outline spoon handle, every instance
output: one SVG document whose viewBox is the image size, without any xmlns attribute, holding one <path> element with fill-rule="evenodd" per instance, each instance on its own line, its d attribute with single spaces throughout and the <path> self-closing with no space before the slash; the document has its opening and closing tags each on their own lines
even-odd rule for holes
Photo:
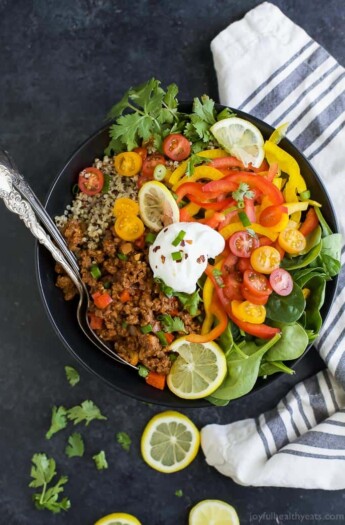
<svg viewBox="0 0 345 525">
<path fill-rule="evenodd" d="M 7 171 L 7 176 L 12 187 L 14 186 L 28 202 L 31 206 L 52 238 L 59 247 L 65 258 L 76 274 L 79 274 L 79 266 L 73 253 L 69 249 L 64 238 L 45 209 L 28 183 L 20 173 L 13 160 L 7 151 L 0 147 L 0 167 Z"/>
<path fill-rule="evenodd" d="M 32 234 L 40 243 L 46 247 L 56 261 L 61 265 L 63 269 L 69 276 L 80 292 L 81 288 L 80 280 L 75 272 L 71 267 L 58 247 L 54 244 L 49 236 L 38 222 L 32 207 L 27 201 L 23 199 L 20 193 L 13 187 L 12 180 L 12 176 L 7 167 L 0 163 L 0 197 L 4 202 L 7 208 L 12 212 L 18 215 Z"/>
</svg>

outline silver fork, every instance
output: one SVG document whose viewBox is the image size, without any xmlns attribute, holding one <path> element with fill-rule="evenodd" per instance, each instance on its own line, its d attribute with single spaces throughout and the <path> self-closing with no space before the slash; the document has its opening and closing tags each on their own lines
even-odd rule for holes
<svg viewBox="0 0 345 525">
<path fill-rule="evenodd" d="M 80 277 L 79 268 L 75 256 L 68 248 L 65 241 L 60 232 L 24 178 L 18 171 L 8 153 L 0 147 L 0 197 L 10 211 L 17 214 L 38 241 L 47 248 L 54 258 L 72 280 L 78 290 L 79 298 L 77 309 L 77 320 L 82 331 L 95 346 L 109 357 L 116 361 L 136 369 L 138 368 L 121 358 L 118 354 L 102 341 L 90 327 L 87 314 L 89 306 L 89 295 L 85 284 Z M 36 213 L 54 240 L 56 245 L 39 223 L 35 214 Z"/>
</svg>

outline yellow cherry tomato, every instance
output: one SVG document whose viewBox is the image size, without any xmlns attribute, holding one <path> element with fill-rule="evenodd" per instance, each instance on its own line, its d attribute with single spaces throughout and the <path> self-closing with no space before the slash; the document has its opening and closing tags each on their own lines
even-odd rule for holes
<svg viewBox="0 0 345 525">
<path fill-rule="evenodd" d="M 256 272 L 267 274 L 272 273 L 275 269 L 279 268 L 280 262 L 280 255 L 277 249 L 271 246 L 262 246 L 253 250 L 250 258 L 250 262 Z"/>
<path fill-rule="evenodd" d="M 139 206 L 137 202 L 131 199 L 126 197 L 124 197 L 116 199 L 113 210 L 114 217 L 118 217 L 122 215 L 138 215 L 139 211 Z"/>
<path fill-rule="evenodd" d="M 278 240 L 279 244 L 283 250 L 290 254 L 297 254 L 304 250 L 306 246 L 306 239 L 304 235 L 298 230 L 293 228 L 287 228 L 279 234 Z"/>
<path fill-rule="evenodd" d="M 134 215 L 122 215 L 117 218 L 114 226 L 116 234 L 122 239 L 126 241 L 133 241 L 139 238 L 143 234 L 144 230 L 144 225 L 141 219 Z"/>
<path fill-rule="evenodd" d="M 116 155 L 114 159 L 114 166 L 117 173 L 122 176 L 133 176 L 139 173 L 142 166 L 142 159 L 140 155 L 135 152 L 125 152 Z"/>
<path fill-rule="evenodd" d="M 231 308 L 234 316 L 240 320 L 244 322 L 248 322 L 254 324 L 260 324 L 264 323 L 266 316 L 266 310 L 264 306 L 254 304 L 248 301 L 242 301 L 232 300 L 231 303 Z"/>
</svg>

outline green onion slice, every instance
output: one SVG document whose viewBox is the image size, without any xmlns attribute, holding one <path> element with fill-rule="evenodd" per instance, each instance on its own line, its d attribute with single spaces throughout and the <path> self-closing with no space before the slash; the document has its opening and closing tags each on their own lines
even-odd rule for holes
<svg viewBox="0 0 345 525">
<path fill-rule="evenodd" d="M 186 234 L 186 232 L 182 230 L 178 233 L 178 234 L 176 238 L 172 241 L 172 245 L 176 247 L 177 247 L 184 238 Z"/>
<path fill-rule="evenodd" d="M 153 174 L 154 179 L 158 181 L 162 181 L 163 180 L 165 176 L 167 171 L 166 167 L 162 164 L 158 164 L 155 168 Z"/>
<path fill-rule="evenodd" d="M 247 227 L 251 225 L 251 221 L 249 219 L 247 215 L 244 211 L 239 211 L 238 214 L 239 217 L 241 222 L 242 222 L 243 226 Z"/>
<path fill-rule="evenodd" d="M 102 276 L 100 268 L 96 265 L 93 265 L 90 270 L 90 272 L 93 278 L 96 279 L 98 279 Z"/>
<path fill-rule="evenodd" d="M 156 238 L 156 235 L 154 233 L 150 232 L 146 235 L 145 240 L 145 242 L 149 244 L 153 244 Z"/>
<path fill-rule="evenodd" d="M 168 343 L 165 334 L 163 331 L 159 331 L 154 334 L 158 337 L 158 338 L 163 347 L 168 345 Z"/>
<path fill-rule="evenodd" d="M 306 190 L 299 194 L 300 199 L 301 201 L 305 201 L 309 199 L 311 195 L 309 190 Z"/>
<path fill-rule="evenodd" d="M 178 252 L 172 252 L 171 255 L 173 260 L 176 261 L 181 261 L 182 259 L 182 255 L 181 251 L 176 251 Z"/>
<path fill-rule="evenodd" d="M 143 334 L 147 334 L 153 331 L 153 328 L 151 324 L 149 324 L 145 326 L 141 326 L 141 331 Z"/>
<path fill-rule="evenodd" d="M 128 257 L 124 254 L 119 252 L 118 254 L 117 252 L 117 256 L 120 260 L 127 261 Z"/>
</svg>

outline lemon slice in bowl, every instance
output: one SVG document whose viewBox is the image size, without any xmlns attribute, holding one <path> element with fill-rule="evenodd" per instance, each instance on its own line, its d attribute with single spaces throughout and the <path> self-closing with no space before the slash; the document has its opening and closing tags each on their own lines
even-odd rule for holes
<svg viewBox="0 0 345 525">
<path fill-rule="evenodd" d="M 220 145 L 231 154 L 243 162 L 244 166 L 248 166 L 250 163 L 254 167 L 258 168 L 261 164 L 264 158 L 264 151 L 263 147 L 264 141 L 262 134 L 257 127 L 248 121 L 237 117 L 232 117 L 218 121 L 210 128 L 212 133 Z"/>
<path fill-rule="evenodd" d="M 96 522 L 95 525 L 141 525 L 141 523 L 135 516 L 125 513 L 113 513 L 106 516 L 105 516 Z"/>
<path fill-rule="evenodd" d="M 179 397 L 186 399 L 200 399 L 212 394 L 222 383 L 227 373 L 227 364 L 224 352 L 217 344 L 212 341 L 205 343 L 192 343 L 187 341 L 185 336 L 174 341 L 168 349 L 179 354 L 177 358 L 174 362 L 167 378 L 167 385 L 172 392 Z"/>
<path fill-rule="evenodd" d="M 189 515 L 189 525 L 240 525 L 238 516 L 234 508 L 230 505 L 220 500 L 203 500 L 193 507 Z"/>
<path fill-rule="evenodd" d="M 166 186 L 162 183 L 157 181 L 147 181 L 141 188 L 138 195 L 140 214 L 145 225 L 153 231 L 159 231 L 164 227 L 179 221 L 179 208 L 173 196 Z"/>
<path fill-rule="evenodd" d="M 173 411 L 166 411 L 153 417 L 146 426 L 141 439 L 141 452 L 144 460 L 149 466 L 158 471 L 164 473 L 171 473 L 176 472 L 185 468 L 193 461 L 197 454 L 200 446 L 200 434 L 197 428 L 189 418 L 179 412 Z"/>
</svg>

